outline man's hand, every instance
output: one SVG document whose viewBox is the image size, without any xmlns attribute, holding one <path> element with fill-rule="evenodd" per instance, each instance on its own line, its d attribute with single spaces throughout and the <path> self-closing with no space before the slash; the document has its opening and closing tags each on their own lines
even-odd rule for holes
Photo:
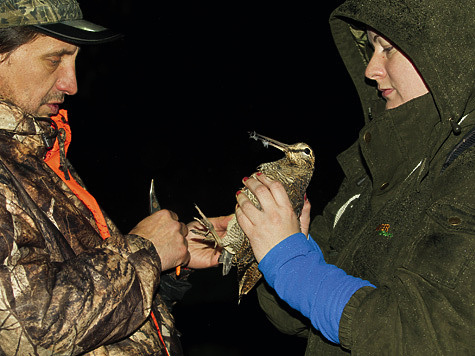
<svg viewBox="0 0 475 356">
<path fill-rule="evenodd" d="M 187 264 L 190 259 L 190 254 L 188 251 L 187 239 L 184 237 L 189 233 L 186 225 L 178 221 L 177 215 L 171 211 L 163 209 L 149 216 L 137 224 L 130 232 L 130 234 L 135 234 L 151 241 L 160 257 L 163 271 L 179 266 Z"/>
<path fill-rule="evenodd" d="M 219 248 L 215 248 L 215 245 L 213 241 L 205 241 L 203 236 L 195 234 L 191 231 L 192 229 L 199 230 L 203 228 L 199 222 L 193 221 L 187 225 L 189 232 L 186 238 L 188 241 L 188 249 L 191 257 L 188 266 L 190 268 L 199 269 L 217 266 L 220 253 Z M 233 215 L 227 216 L 213 218 L 209 218 L 209 220 L 213 225 L 216 231 L 221 239 L 226 234 L 227 226 Z"/>
</svg>

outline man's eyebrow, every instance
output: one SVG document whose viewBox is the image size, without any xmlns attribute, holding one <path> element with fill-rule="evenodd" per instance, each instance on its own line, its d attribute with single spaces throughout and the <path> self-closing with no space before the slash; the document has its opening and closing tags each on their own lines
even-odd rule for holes
<svg viewBox="0 0 475 356">
<path fill-rule="evenodd" d="M 79 46 L 78 48 L 74 50 L 62 49 L 57 51 L 53 51 L 45 54 L 43 57 L 57 56 L 61 57 L 65 55 L 73 55 L 77 52 L 78 54 L 80 50 Z"/>
</svg>

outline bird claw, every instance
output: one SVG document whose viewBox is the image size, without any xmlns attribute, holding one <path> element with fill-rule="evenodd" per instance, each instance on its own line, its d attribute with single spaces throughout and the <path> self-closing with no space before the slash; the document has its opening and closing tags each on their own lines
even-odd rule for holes
<svg viewBox="0 0 475 356">
<path fill-rule="evenodd" d="M 202 212 L 196 204 L 195 207 L 202 218 L 193 218 L 200 223 L 207 231 L 203 231 L 194 229 L 190 230 L 194 233 L 205 237 L 205 240 L 210 241 L 214 241 L 215 245 L 214 244 L 215 249 L 218 246 L 222 248 L 224 245 L 220 237 L 216 231 L 213 225 L 208 219 Z"/>
</svg>

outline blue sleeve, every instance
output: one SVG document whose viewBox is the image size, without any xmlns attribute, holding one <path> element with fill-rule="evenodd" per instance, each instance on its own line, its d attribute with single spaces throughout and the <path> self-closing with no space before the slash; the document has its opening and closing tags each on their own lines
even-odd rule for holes
<svg viewBox="0 0 475 356">
<path fill-rule="evenodd" d="M 290 236 L 268 252 L 259 264 L 259 268 L 268 283 L 284 301 L 310 319 L 313 326 L 317 329 L 329 340 L 335 343 L 339 343 L 339 323 L 344 308 L 353 294 L 359 289 L 365 286 L 374 286 L 370 282 L 348 275 L 341 269 L 333 265 L 327 264 L 319 247 L 312 238 L 307 239 L 304 234 L 299 233 Z"/>
</svg>

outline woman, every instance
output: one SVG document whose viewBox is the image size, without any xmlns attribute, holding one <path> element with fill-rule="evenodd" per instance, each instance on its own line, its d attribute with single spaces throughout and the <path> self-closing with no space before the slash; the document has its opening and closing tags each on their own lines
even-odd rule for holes
<svg viewBox="0 0 475 356">
<path fill-rule="evenodd" d="M 255 209 L 244 194 L 238 194 L 237 218 L 249 238 L 264 277 L 280 298 L 303 315 L 290 309 L 264 284 L 258 288 L 259 302 L 271 321 L 283 332 L 308 337 L 307 354 L 394 354 L 409 355 L 472 354 L 475 349 L 473 334 L 475 315 L 474 277 L 475 235 L 475 118 L 475 55 L 474 0 L 460 4 L 452 0 L 406 0 L 389 2 L 381 0 L 348 0 L 332 13 L 330 23 L 335 42 L 358 91 L 364 111 L 365 123 L 356 142 L 337 158 L 346 176 L 337 195 L 311 224 L 309 241 L 305 235 L 308 217 L 309 203 L 299 223 L 280 184 L 262 176 L 244 182 L 258 197 L 264 210 Z"/>
</svg>

